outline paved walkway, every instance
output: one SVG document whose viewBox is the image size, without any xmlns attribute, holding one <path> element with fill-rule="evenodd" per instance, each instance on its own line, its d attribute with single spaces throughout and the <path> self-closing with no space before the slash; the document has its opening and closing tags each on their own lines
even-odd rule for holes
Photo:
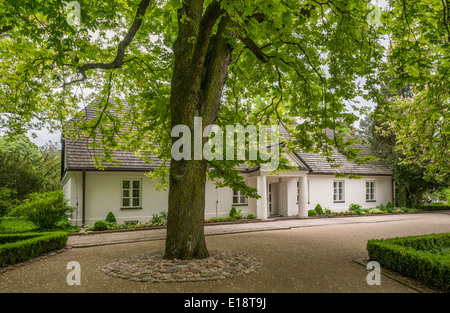
<svg viewBox="0 0 450 313">
<path fill-rule="evenodd" d="M 372 215 L 344 216 L 325 218 L 309 218 L 305 219 L 293 218 L 272 218 L 265 221 L 258 221 L 246 223 L 214 224 L 206 224 L 205 231 L 205 236 L 215 235 L 265 231 L 274 230 L 286 230 L 295 228 L 332 225 L 355 224 L 371 223 L 394 222 L 418 220 L 435 217 L 436 212 L 419 214 L 406 214 Z M 132 230 L 112 232 L 98 233 L 87 235 L 82 235 L 70 236 L 68 242 L 68 246 L 81 248 L 84 247 L 122 243 L 127 243 L 143 241 L 160 240 L 164 240 L 166 235 L 166 228 L 157 228 L 159 229 L 141 230 Z M 450 215 L 450 211 L 440 214 L 445 214 Z"/>
<path fill-rule="evenodd" d="M 223 250 L 249 253 L 259 258 L 263 264 L 262 268 L 256 272 L 240 277 L 216 281 L 172 283 L 150 283 L 130 281 L 112 277 L 104 274 L 101 269 L 115 260 L 138 256 L 151 252 L 164 250 L 165 229 L 138 231 L 81 236 L 70 236 L 68 244 L 72 247 L 59 254 L 50 255 L 22 265 L 0 274 L 0 293 L 22 292 L 35 293 L 85 293 L 124 293 L 244 293 L 288 293 L 415 293 L 419 291 L 386 276 L 382 276 L 381 285 L 368 285 L 366 279 L 369 272 L 365 267 L 354 261 L 367 258 L 366 244 L 368 239 L 450 232 L 450 211 L 441 212 L 412 214 L 359 216 L 313 219 L 287 219 L 241 224 L 211 225 L 205 227 L 207 245 L 209 250 Z M 72 270 L 66 266 L 74 260 L 80 264 L 81 280 L 80 285 L 68 285 L 67 278 Z"/>
</svg>

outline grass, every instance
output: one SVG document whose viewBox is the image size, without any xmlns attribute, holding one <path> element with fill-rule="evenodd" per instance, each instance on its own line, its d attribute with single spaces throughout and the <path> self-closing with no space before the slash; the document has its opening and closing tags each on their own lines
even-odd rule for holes
<svg viewBox="0 0 450 313">
<path fill-rule="evenodd" d="M 74 226 L 70 226 L 67 220 L 59 222 L 54 228 L 50 229 L 40 229 L 33 223 L 28 221 L 23 218 L 17 217 L 5 217 L 0 219 L 0 234 L 11 234 L 33 232 L 63 231 L 70 232 L 76 232 L 80 230 L 80 227 Z"/>
</svg>

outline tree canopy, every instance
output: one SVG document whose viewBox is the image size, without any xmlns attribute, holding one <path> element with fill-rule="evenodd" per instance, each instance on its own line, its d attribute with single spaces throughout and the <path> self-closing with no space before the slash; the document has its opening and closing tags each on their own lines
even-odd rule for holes
<svg viewBox="0 0 450 313">
<path fill-rule="evenodd" d="M 380 68 L 380 76 L 379 80 L 383 82 L 385 88 L 379 88 L 375 98 L 378 105 L 376 113 L 379 119 L 385 120 L 385 132 L 392 132 L 396 139 L 396 148 L 404 154 L 402 164 L 416 164 L 424 168 L 426 177 L 432 180 L 438 179 L 442 182 L 448 182 L 450 171 L 450 147 L 449 143 L 450 127 L 449 80 L 450 29 L 449 24 L 450 9 L 448 1 L 425 1 L 390 1 L 390 11 L 386 12 L 384 16 L 383 30 L 390 39 L 390 44 L 386 56 L 386 61 Z"/>
<path fill-rule="evenodd" d="M 294 135 L 293 145 L 319 152 L 331 153 L 333 145 L 345 150 L 342 138 L 338 136 L 332 141 L 322 133 L 325 128 L 337 129 L 343 134 L 358 117 L 350 112 L 348 103 L 363 93 L 363 86 L 357 86 L 357 78 L 374 74 L 383 49 L 377 42 L 380 34 L 375 27 L 367 23 L 367 1 L 302 1 L 188 1 L 183 4 L 179 1 L 115 1 L 80 1 L 80 19 L 78 24 L 71 24 L 69 18 L 74 12 L 67 9 L 67 3 L 63 1 L 4 1 L 1 14 L 1 94 L 2 126 L 14 130 L 49 123 L 51 127 L 60 127 L 82 107 L 89 104 L 95 99 L 101 99 L 98 118 L 85 128 L 96 128 L 107 134 L 123 134 L 117 142 L 104 142 L 105 146 L 125 145 L 134 150 L 151 151 L 166 159 L 171 159 L 167 145 L 154 145 L 155 142 L 170 142 L 170 94 L 176 49 L 181 50 L 181 40 L 175 41 L 185 23 L 194 33 L 182 35 L 192 53 L 211 37 L 226 36 L 226 44 L 233 48 L 218 118 L 212 121 L 219 125 L 281 123 Z M 108 101 L 113 99 L 118 103 L 125 99 L 133 108 L 121 117 L 130 123 L 118 123 L 109 112 Z M 220 30 L 220 23 L 224 24 L 225 16 L 231 20 L 226 23 L 227 33 Z M 303 120 L 294 129 L 293 120 Z M 197 6 L 197 13 L 187 10 Z M 149 137 L 155 139 L 150 141 L 141 140 Z"/>
</svg>

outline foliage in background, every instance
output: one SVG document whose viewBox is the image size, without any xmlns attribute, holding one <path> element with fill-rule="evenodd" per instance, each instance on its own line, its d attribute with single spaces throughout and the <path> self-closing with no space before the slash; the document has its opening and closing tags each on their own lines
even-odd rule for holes
<svg viewBox="0 0 450 313">
<path fill-rule="evenodd" d="M 0 187 L 0 218 L 10 212 L 10 211 L 13 206 L 17 201 L 16 196 L 17 192 L 16 190 L 12 190 L 8 188 L 4 187 Z"/>
<path fill-rule="evenodd" d="M 396 152 L 401 152 L 401 159 L 398 165 L 402 167 L 405 180 L 413 179 L 421 175 L 428 181 L 440 181 L 448 186 L 450 178 L 450 74 L 450 40 L 449 5 L 448 1 L 416 0 L 390 0 L 388 9 L 383 13 L 380 31 L 389 36 L 388 50 L 384 64 L 380 68 L 378 80 L 385 86 L 372 94 L 373 100 L 377 103 L 376 120 L 382 122 L 383 131 L 395 138 Z M 418 187 L 420 195 L 424 188 Z M 417 179 L 416 186 L 422 184 Z"/>
<path fill-rule="evenodd" d="M 56 144 L 48 143 L 40 148 L 31 142 L 29 138 L 24 135 L 18 135 L 14 136 L 8 135 L 0 137 L 0 216 L 7 214 L 14 204 L 25 199 L 28 195 L 32 193 L 52 191 L 61 189 L 60 176 L 60 151 Z"/>
<path fill-rule="evenodd" d="M 405 157 L 404 153 L 398 149 L 396 136 L 392 132 L 388 132 L 384 122 L 376 119 L 376 112 L 372 115 L 367 117 L 360 122 L 359 136 L 363 143 L 371 149 L 373 153 L 388 165 L 392 171 L 396 184 L 396 205 L 418 208 L 422 203 L 425 193 L 442 189 L 448 186 L 448 180 L 438 179 L 432 176 L 426 175 L 426 169 L 416 163 L 406 163 L 402 162 Z"/>
</svg>

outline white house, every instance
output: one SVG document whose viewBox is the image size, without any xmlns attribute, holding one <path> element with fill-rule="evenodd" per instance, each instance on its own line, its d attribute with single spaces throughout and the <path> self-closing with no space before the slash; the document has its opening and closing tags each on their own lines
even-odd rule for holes
<svg viewBox="0 0 450 313">
<path fill-rule="evenodd" d="M 391 172 L 387 166 L 381 162 L 370 162 L 360 165 L 347 161 L 344 156 L 337 153 L 334 157 L 341 166 L 339 170 L 334 168 L 320 155 L 298 152 L 287 155 L 295 170 L 274 175 L 263 168 L 243 168 L 241 174 L 248 185 L 257 188 L 260 199 L 247 198 L 238 191 L 234 191 L 229 188 L 216 188 L 214 182 L 208 181 L 206 185 L 206 197 L 205 218 L 216 217 L 228 217 L 232 205 L 241 210 L 244 215 L 253 214 L 259 219 L 266 219 L 275 216 L 290 216 L 307 217 L 307 209 L 314 209 L 317 204 L 337 212 L 348 210 L 350 203 L 356 203 L 368 208 L 394 200 L 394 183 Z M 110 166 L 103 170 L 97 170 L 92 161 L 93 151 L 89 150 L 85 140 L 76 140 L 62 137 L 62 181 L 65 198 L 77 209 L 72 216 L 71 223 L 75 225 L 91 225 L 98 220 L 104 220 L 109 212 L 113 212 L 118 223 L 137 222 L 148 222 L 153 215 L 168 210 L 168 190 L 162 191 L 154 189 L 155 182 L 145 175 L 159 165 L 147 163 L 130 153 L 123 151 L 115 151 L 114 158 L 122 164 L 116 167 Z M 339 171 L 348 174 L 360 175 L 361 179 L 336 178 L 333 174 Z M 85 111 L 86 118 L 92 118 L 96 112 L 88 108 Z M 371 154 L 367 148 L 361 145 L 364 154 Z"/>
</svg>

